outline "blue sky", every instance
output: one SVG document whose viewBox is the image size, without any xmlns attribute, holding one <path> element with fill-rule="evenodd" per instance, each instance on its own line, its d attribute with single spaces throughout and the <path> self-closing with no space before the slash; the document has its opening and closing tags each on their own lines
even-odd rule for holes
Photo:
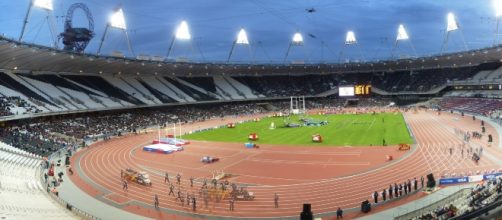
<svg viewBox="0 0 502 220">
<path fill-rule="evenodd" d="M 232 42 L 241 26 L 245 28 L 251 43 L 250 47 L 237 46 L 231 60 L 235 62 L 282 62 L 293 34 L 297 31 L 301 32 L 305 40 L 304 46 L 292 47 L 288 61 L 320 62 L 332 62 L 358 59 L 371 60 L 388 58 L 394 45 L 398 24 L 404 24 L 411 38 L 409 42 L 400 42 L 395 53 L 400 56 L 414 55 L 411 43 L 419 56 L 439 53 L 444 37 L 444 30 L 446 26 L 446 13 L 455 12 L 461 31 L 451 32 L 447 48 L 449 52 L 463 50 L 465 41 L 470 49 L 486 47 L 492 45 L 496 23 L 495 14 L 491 0 L 146 0 L 142 1 L 134 0 L 54 0 L 57 33 L 63 32 L 63 17 L 71 3 L 84 2 L 90 9 L 94 18 L 96 35 L 85 52 L 95 53 L 98 47 L 111 11 L 120 4 L 123 8 L 132 45 L 136 54 L 165 56 L 175 29 L 181 20 L 187 20 L 193 37 L 191 42 L 175 42 L 171 57 L 184 57 L 192 60 L 209 61 L 226 61 Z M 18 39 L 26 11 L 30 0 L 2 0 L 0 4 L 3 11 L 0 15 L 0 33 Z M 50 46 L 50 34 L 43 10 L 35 9 L 31 13 L 24 40 L 28 42 Z M 102 53 L 107 54 L 114 50 L 121 51 L 130 57 L 124 35 L 119 30 L 112 30 L 105 41 Z M 345 33 L 349 30 L 355 31 L 359 46 L 344 46 Z M 77 11 L 74 17 L 74 26 L 87 26 L 82 13 Z M 315 8 L 316 12 L 308 13 L 308 8 Z M 498 42 L 502 42 L 502 36 L 498 36 Z"/>
</svg>

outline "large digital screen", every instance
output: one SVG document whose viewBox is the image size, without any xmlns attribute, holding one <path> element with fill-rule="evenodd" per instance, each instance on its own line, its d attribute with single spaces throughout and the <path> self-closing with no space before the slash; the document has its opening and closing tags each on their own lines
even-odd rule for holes
<svg viewBox="0 0 502 220">
<path fill-rule="evenodd" d="M 370 95 L 371 93 L 371 85 L 355 85 L 354 88 L 356 97 L 357 96 L 366 95 Z"/>
<path fill-rule="evenodd" d="M 341 97 L 354 96 L 354 87 L 352 86 L 342 86 L 344 87 L 339 87 L 339 96 Z"/>
</svg>

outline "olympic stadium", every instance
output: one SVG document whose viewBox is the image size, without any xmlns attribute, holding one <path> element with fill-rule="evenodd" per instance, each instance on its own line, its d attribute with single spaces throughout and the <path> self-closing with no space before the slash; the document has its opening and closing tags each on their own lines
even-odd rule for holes
<svg viewBox="0 0 502 220">
<path fill-rule="evenodd" d="M 245 1 L 101 1 L 22 0 L 1 2 L 0 18 L 0 219 L 357 219 L 499 219 L 502 213 L 502 40 L 499 24 L 502 13 L 502 1 L 373 1 L 369 0 Z"/>
</svg>

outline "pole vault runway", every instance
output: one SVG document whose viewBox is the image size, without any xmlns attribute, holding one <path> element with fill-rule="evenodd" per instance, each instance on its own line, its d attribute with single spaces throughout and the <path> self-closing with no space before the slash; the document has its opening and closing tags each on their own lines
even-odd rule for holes
<svg viewBox="0 0 502 220">
<path fill-rule="evenodd" d="M 501 168 L 484 156 L 477 165 L 466 154 L 463 158 L 461 152 L 462 138 L 455 134 L 454 129 L 459 128 L 470 131 L 480 130 L 480 122 L 471 119 L 445 113 L 439 116 L 431 112 L 403 113 L 418 145 L 408 152 L 397 151 L 397 146 L 383 147 L 296 147 L 261 145 L 259 149 L 247 149 L 240 143 L 193 142 L 185 147 L 184 151 L 166 155 L 141 151 L 143 146 L 158 136 L 156 132 L 137 135 L 130 135 L 94 144 L 71 157 L 75 173 L 71 178 L 78 186 L 91 195 L 128 211 L 154 218 L 174 218 L 167 215 L 174 213 L 178 219 L 188 216 L 189 219 L 215 216 L 235 218 L 240 217 L 260 218 L 269 217 L 287 217 L 298 216 L 304 203 L 311 203 L 315 214 L 332 213 L 339 207 L 343 209 L 358 208 L 363 200 L 371 200 L 370 195 L 375 191 L 380 192 L 395 183 L 399 184 L 432 173 L 435 177 L 474 173 L 495 170 Z M 229 211 L 229 200 L 209 201 L 207 209 L 199 192 L 204 178 L 212 179 L 211 171 L 220 170 L 233 175 L 228 181 L 246 186 L 248 191 L 254 193 L 255 197 L 254 201 L 236 201 L 234 211 Z M 174 189 L 197 197 L 197 210 L 193 213 L 192 206 L 182 205 L 172 195 L 168 196 L 169 188 L 164 181 L 164 172 L 169 172 L 171 182 L 175 181 L 176 174 L 180 173 L 182 183 Z M 147 171 L 153 183 L 152 188 L 130 183 L 127 191 L 123 191 L 120 170 L 128 168 Z M 253 118 L 253 116 L 213 120 L 184 126 L 184 130 L 193 130 Z M 207 155 L 222 158 L 219 162 L 211 164 L 201 164 L 200 158 Z M 474 147 L 486 145 L 486 137 L 471 141 Z M 159 197 L 160 211 L 153 209 L 153 198 L 156 193 Z M 502 155 L 498 149 L 485 147 L 485 150 L 494 155 Z M 279 208 L 274 207 L 274 193 L 279 195 Z M 487 133 L 496 134 L 494 129 L 485 122 Z M 386 155 L 391 155 L 395 158 L 393 162 L 385 162 Z M 190 187 L 189 177 L 195 177 L 194 187 Z M 498 144 L 498 135 L 494 135 L 494 144 Z"/>
</svg>

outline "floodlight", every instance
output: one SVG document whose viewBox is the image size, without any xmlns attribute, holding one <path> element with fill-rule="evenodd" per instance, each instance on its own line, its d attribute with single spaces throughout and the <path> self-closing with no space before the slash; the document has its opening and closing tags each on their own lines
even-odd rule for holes
<svg viewBox="0 0 502 220">
<path fill-rule="evenodd" d="M 53 11 L 53 5 L 52 0 L 33 0 L 33 6 L 47 10 L 52 11 Z"/>
<path fill-rule="evenodd" d="M 303 38 L 301 34 L 301 33 L 298 32 L 294 34 L 292 41 L 293 44 L 298 45 L 302 45 L 303 43 Z"/>
<path fill-rule="evenodd" d="M 400 24 L 398 29 L 398 33 L 397 36 L 396 41 L 402 40 L 406 40 L 410 38 L 409 37 L 403 25 L 401 24 Z"/>
<path fill-rule="evenodd" d="M 500 17 L 502 14 L 502 0 L 493 0 L 493 4 L 496 12 L 496 17 Z"/>
<path fill-rule="evenodd" d="M 126 30 L 126 25 L 123 10 L 120 8 L 114 12 L 110 18 L 110 26 L 116 28 Z"/>
<path fill-rule="evenodd" d="M 241 28 L 237 36 L 237 38 L 234 42 L 233 40 L 232 46 L 229 53 L 227 60 L 227 64 L 229 62 L 232 55 L 234 49 L 236 45 L 240 44 L 241 45 L 249 45 L 249 43 L 246 32 L 243 28 Z"/>
<path fill-rule="evenodd" d="M 237 39 L 235 43 L 238 44 L 245 44 L 245 45 L 249 44 L 249 43 L 246 32 L 242 27 L 238 34 Z"/>
<path fill-rule="evenodd" d="M 447 32 L 453 31 L 458 29 L 458 25 L 456 21 L 455 16 L 452 12 L 448 13 L 447 18 Z"/>
<path fill-rule="evenodd" d="M 355 44 L 357 43 L 354 32 L 352 31 L 348 31 L 346 35 L 346 39 L 345 44 L 348 45 Z"/>
<path fill-rule="evenodd" d="M 176 31 L 175 37 L 176 39 L 185 40 L 189 40 L 191 39 L 191 35 L 189 31 L 188 25 L 186 21 L 182 21 L 178 27 Z"/>
</svg>

